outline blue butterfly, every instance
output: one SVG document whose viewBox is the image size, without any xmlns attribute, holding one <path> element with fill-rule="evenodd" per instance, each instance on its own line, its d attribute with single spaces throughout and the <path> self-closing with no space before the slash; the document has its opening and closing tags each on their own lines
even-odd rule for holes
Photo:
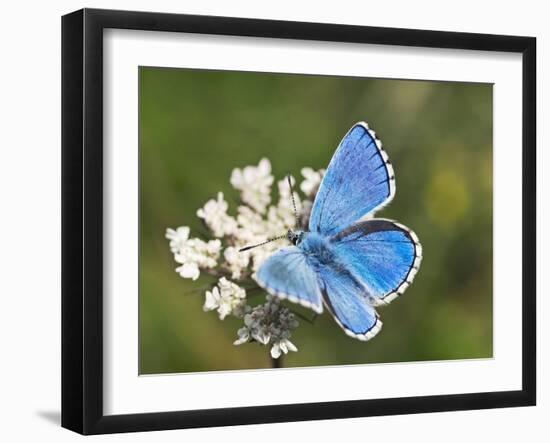
<svg viewBox="0 0 550 443">
<path fill-rule="evenodd" d="M 382 324 L 375 307 L 389 303 L 403 293 L 412 282 L 422 260 L 422 248 L 416 235 L 409 228 L 390 220 L 372 218 L 373 214 L 391 201 L 395 193 L 395 179 L 392 166 L 379 140 L 365 122 L 359 122 L 352 127 L 342 140 L 332 158 L 315 199 L 309 219 L 309 231 L 289 231 L 288 238 L 293 245 L 282 249 L 270 256 L 256 272 L 256 282 L 271 294 L 300 304 L 320 314 L 324 305 L 347 335 L 363 341 L 369 340 L 381 330 Z"/>
</svg>

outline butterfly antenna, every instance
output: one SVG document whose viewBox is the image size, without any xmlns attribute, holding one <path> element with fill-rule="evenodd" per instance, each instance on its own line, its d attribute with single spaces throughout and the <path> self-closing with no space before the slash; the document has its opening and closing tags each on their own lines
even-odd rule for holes
<svg viewBox="0 0 550 443">
<path fill-rule="evenodd" d="M 247 246 L 240 249 L 239 248 L 239 252 L 242 252 L 258 247 L 274 241 L 282 239 L 287 238 L 287 235 L 282 235 L 282 236 L 271 238 L 265 241 L 258 244 Z"/>
<path fill-rule="evenodd" d="M 301 224 L 299 219 L 295 201 L 294 196 L 293 187 L 290 175 L 287 175 L 287 179 L 289 184 L 290 189 L 290 193 L 294 211 L 294 213 L 296 221 L 296 227 L 299 228 Z"/>
</svg>

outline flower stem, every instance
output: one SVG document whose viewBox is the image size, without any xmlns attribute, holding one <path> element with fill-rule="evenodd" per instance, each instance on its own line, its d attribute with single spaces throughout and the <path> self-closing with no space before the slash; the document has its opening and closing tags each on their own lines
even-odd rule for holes
<svg viewBox="0 0 550 443">
<path fill-rule="evenodd" d="M 282 354 L 279 358 L 275 358 L 271 357 L 272 368 L 282 368 L 283 366 L 283 358 Z"/>
</svg>

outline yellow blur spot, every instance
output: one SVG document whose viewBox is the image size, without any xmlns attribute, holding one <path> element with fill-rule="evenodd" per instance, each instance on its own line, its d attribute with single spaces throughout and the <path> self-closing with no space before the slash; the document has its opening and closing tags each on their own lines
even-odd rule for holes
<svg viewBox="0 0 550 443">
<path fill-rule="evenodd" d="M 462 220 L 469 208 L 469 198 L 463 176 L 452 170 L 438 170 L 431 178 L 426 189 L 425 196 L 425 203 L 427 210 L 428 216 L 433 223 L 443 228 L 450 228 Z"/>
</svg>

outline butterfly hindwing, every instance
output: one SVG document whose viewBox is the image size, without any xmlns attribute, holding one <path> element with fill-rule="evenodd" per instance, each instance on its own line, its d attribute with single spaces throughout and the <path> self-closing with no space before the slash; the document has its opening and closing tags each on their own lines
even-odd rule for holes
<svg viewBox="0 0 550 443">
<path fill-rule="evenodd" d="M 387 155 L 376 138 L 374 132 L 369 129 L 366 123 L 361 122 L 354 125 L 340 143 L 328 167 L 314 202 L 309 223 L 309 230 L 327 235 L 332 235 L 349 226 L 357 220 L 389 203 L 395 194 L 395 181 L 392 167 Z"/>
<path fill-rule="evenodd" d="M 331 266 L 326 266 L 321 268 L 319 273 L 324 302 L 331 313 L 337 322 L 347 335 L 363 341 L 367 341 L 373 337 L 380 331 L 382 324 L 374 308 L 369 302 L 361 285 L 354 279 L 350 273 Z"/>
<path fill-rule="evenodd" d="M 312 267 L 308 263 L 302 250 L 294 246 L 282 249 L 270 256 L 261 266 L 256 274 L 256 282 L 270 293 L 279 297 L 302 305 L 320 314 L 323 310 L 321 294 L 317 275 Z"/>
<path fill-rule="evenodd" d="M 422 257 L 422 248 L 416 235 L 406 227 L 390 220 L 382 219 L 373 219 L 357 223 L 348 228 L 331 238 L 331 243 L 338 258 L 344 263 L 346 268 L 366 289 L 368 295 L 375 304 L 388 303 L 403 293 L 411 283 L 420 265 Z"/>
</svg>

